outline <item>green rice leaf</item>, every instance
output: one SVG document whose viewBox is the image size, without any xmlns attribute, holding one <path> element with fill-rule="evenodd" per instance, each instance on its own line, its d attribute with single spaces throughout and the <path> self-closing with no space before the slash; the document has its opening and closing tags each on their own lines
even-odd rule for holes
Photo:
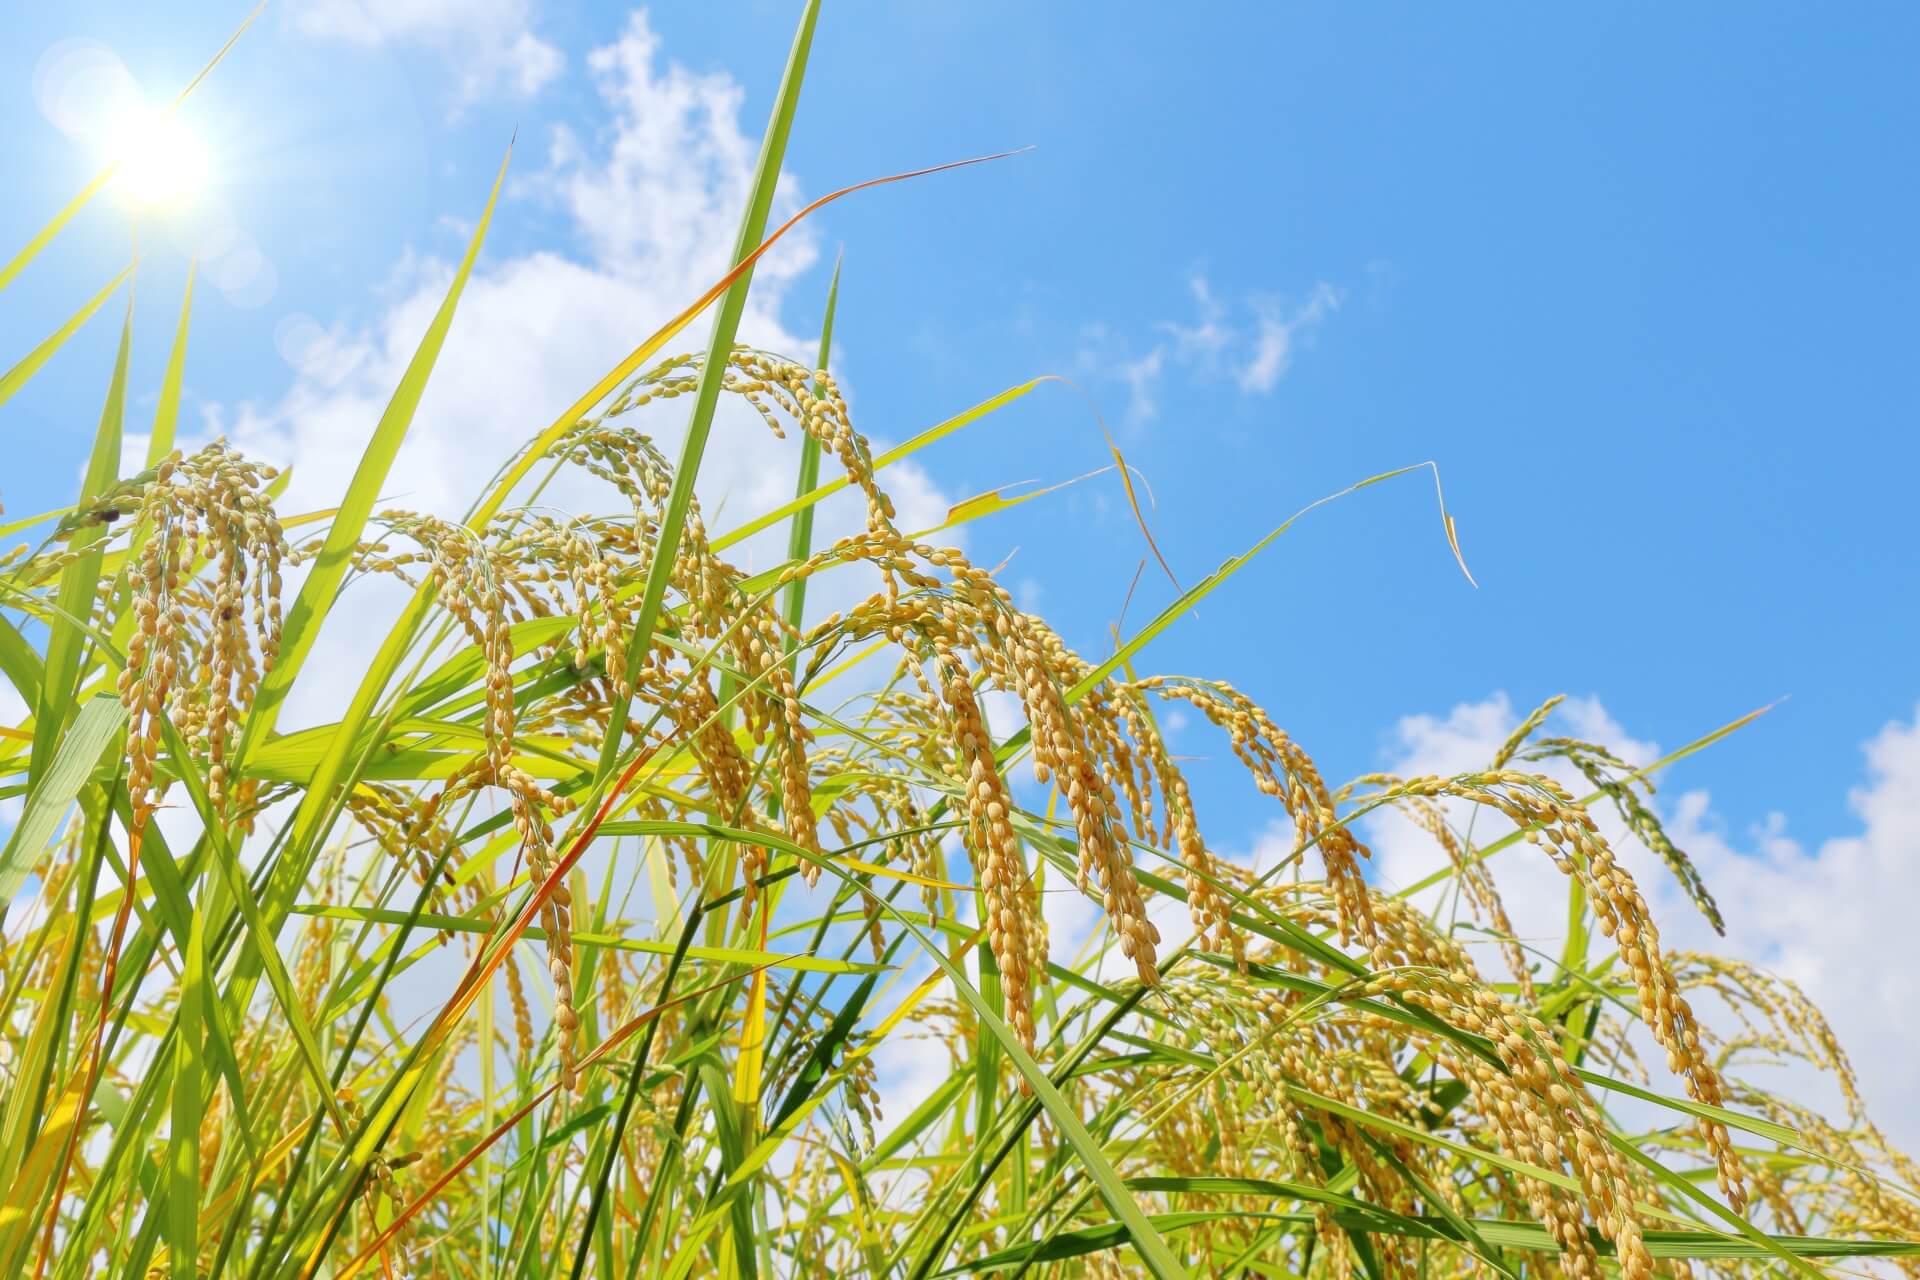
<svg viewBox="0 0 1920 1280">
<path fill-rule="evenodd" d="M 98 550 L 86 550 L 102 541 L 104 530 L 91 525 L 74 534 L 71 543 L 81 553 L 61 572 L 56 601 L 56 614 L 50 626 L 39 698 L 35 708 L 36 728 L 30 758 L 30 781 L 38 780 L 48 765 L 64 729 L 73 714 L 82 650 L 89 633 L 84 621 L 91 613 L 95 588 L 100 575 L 101 556 Z M 129 302 L 106 400 L 80 490 L 80 505 L 107 491 L 114 483 L 120 461 L 126 382 L 131 341 L 132 307 Z"/>
<path fill-rule="evenodd" d="M 115 695 L 99 694 L 87 700 L 60 745 L 50 768 L 29 792 L 23 810 L 0 856 L 0 904 L 12 903 L 36 860 L 42 855 L 55 832 L 108 749 L 118 739 L 127 722 L 127 712 Z"/>
<path fill-rule="evenodd" d="M 803 432 L 797 482 L 797 495 L 803 497 L 818 485 L 821 449 L 818 439 L 809 432 Z M 842 260 L 837 258 L 827 298 L 815 369 L 821 371 L 828 370 Z M 788 549 L 788 562 L 805 560 L 810 553 L 812 545 L 813 509 L 809 506 L 793 514 Z M 802 624 L 807 583 L 806 578 L 797 578 L 787 586 L 784 604 L 784 614 L 788 625 L 797 632 Z M 816 382 L 815 394 L 823 394 L 823 388 Z"/>
<path fill-rule="evenodd" d="M 343 1135 L 353 1131 L 335 1097 L 316 1038 L 301 1005 L 293 980 L 287 971 L 254 890 L 233 849 L 222 815 L 214 808 L 202 778 L 191 765 L 188 747 L 169 718 L 161 721 L 164 739 L 179 777 L 202 822 L 215 869 L 226 892 L 237 907 L 255 956 L 266 974 L 280 1012 L 291 1032 L 298 1054 L 327 1111 Z"/>
<path fill-rule="evenodd" d="M 754 275 L 750 267 L 737 276 L 719 302 L 696 388 L 681 451 L 658 530 L 628 645 L 628 669 L 637 669 L 650 648 L 684 528 L 734 340 Z M 733 252 L 733 262 L 742 264 L 763 240 L 803 83 L 819 7 L 818 0 L 807 0 L 761 149 Z M 619 753 L 630 695 L 616 695 L 596 778 L 610 778 Z"/>
<path fill-rule="evenodd" d="M 147 470 L 156 467 L 173 450 L 182 389 L 196 267 L 190 262 L 174 341 L 164 373 L 145 462 Z"/>
<path fill-rule="evenodd" d="M 438 309 L 373 432 L 321 548 L 284 622 L 279 658 L 261 683 L 236 756 L 243 761 L 251 747 L 264 741 L 273 730 L 280 709 L 316 639 L 320 625 L 338 597 L 340 584 L 418 407 L 450 329 L 459 302 L 483 244 L 511 156 L 509 146 L 463 258 Z M 342 734 L 338 750 L 328 759 L 336 776 L 351 745 L 351 734 Z M 319 784 L 307 794 L 324 801 L 331 787 Z M 318 777 L 315 784 L 330 783 L 332 777 Z"/>
<path fill-rule="evenodd" d="M 4 404 L 16 394 L 61 347 L 85 324 L 132 273 L 131 267 L 125 269 L 89 300 L 51 335 L 37 346 L 10 369 L 0 376 L 0 404 Z"/>
<path fill-rule="evenodd" d="M 185 970 L 182 981 L 171 1096 L 171 1121 L 167 1163 L 169 1179 L 167 1214 L 167 1242 L 174 1280 L 199 1280 L 198 1239 L 201 1168 L 200 1131 L 202 1122 L 201 1017 L 208 1000 L 205 984 L 204 917 L 196 912 L 185 956 Z"/>
</svg>

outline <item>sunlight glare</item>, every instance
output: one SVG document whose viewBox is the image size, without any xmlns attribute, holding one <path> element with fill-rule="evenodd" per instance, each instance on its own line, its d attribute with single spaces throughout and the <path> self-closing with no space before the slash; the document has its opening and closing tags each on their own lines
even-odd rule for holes
<svg viewBox="0 0 1920 1280">
<path fill-rule="evenodd" d="M 129 199 L 139 205 L 173 205 L 188 202 L 206 180 L 209 166 L 205 146 L 172 111 L 142 110 L 127 116 L 110 134 L 110 156 L 118 165 L 114 180 L 116 187 Z"/>
</svg>

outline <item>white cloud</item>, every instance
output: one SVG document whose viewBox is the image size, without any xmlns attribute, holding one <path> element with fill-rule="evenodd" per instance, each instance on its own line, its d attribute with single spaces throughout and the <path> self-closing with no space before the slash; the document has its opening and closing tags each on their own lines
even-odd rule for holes
<svg viewBox="0 0 1920 1280">
<path fill-rule="evenodd" d="M 633 14 L 619 41 L 592 52 L 586 60 L 595 84 L 612 115 L 603 158 L 590 158 L 572 132 L 557 133 L 552 154 L 560 194 L 603 266 L 634 277 L 663 278 L 674 292 L 691 296 L 729 267 L 733 228 L 746 201 L 758 143 L 738 127 L 743 88 L 726 72 L 695 73 L 677 64 L 659 65 L 659 38 L 642 13 Z M 789 238 L 755 266 L 755 294 L 776 302 L 786 283 L 817 260 L 817 241 L 805 233 Z M 782 175 L 775 204 L 789 211 L 799 203 L 791 176 Z"/>
<path fill-rule="evenodd" d="M 1694 862 L 1726 921 L 1727 935 L 1717 938 L 1665 868 L 1599 813 L 1606 832 L 1643 888 L 1666 948 L 1708 951 L 1741 959 L 1798 982 L 1828 1017 L 1858 1072 L 1870 1116 L 1909 1151 L 1920 1143 L 1920 1023 L 1908 1015 L 1920 1002 L 1920 974 L 1913 962 L 1911 905 L 1920 898 L 1920 707 L 1912 720 L 1890 723 L 1864 745 L 1867 777 L 1850 795 L 1860 830 L 1806 847 L 1786 834 L 1786 818 L 1776 813 L 1739 839 L 1728 834 L 1705 790 L 1659 797 L 1656 808 L 1674 841 Z M 1520 718 L 1503 694 L 1456 707 L 1446 717 L 1410 716 L 1400 722 L 1389 768 L 1398 773 L 1447 773 L 1484 767 Z M 1557 948 L 1565 900 L 1565 881 L 1538 852 L 1518 845 L 1491 864 L 1518 932 L 1543 949 Z M 1371 826 L 1379 880 L 1385 887 L 1408 884 L 1434 867 L 1434 846 L 1405 823 L 1389 819 Z M 1558 732 L 1614 745 L 1633 764 L 1658 758 L 1658 747 L 1629 737 L 1596 699 L 1570 699 L 1557 714 Z M 1827 1097 L 1806 1097 L 1807 1102 L 1827 1106 Z"/>
<path fill-rule="evenodd" d="M 1310 335 L 1341 304 L 1342 294 L 1324 281 L 1315 286 L 1309 300 L 1287 316 L 1273 303 L 1258 304 L 1258 332 L 1254 342 L 1254 353 L 1237 376 L 1241 390 L 1253 393 L 1268 393 L 1288 371 L 1296 344 Z"/>
<path fill-rule="evenodd" d="M 1165 349 L 1157 346 L 1146 355 L 1136 360 L 1124 362 L 1115 368 L 1114 374 L 1128 386 L 1130 394 L 1127 420 L 1136 425 L 1143 424 L 1157 415 L 1156 386 L 1165 362 Z"/>
<path fill-rule="evenodd" d="M 1199 314 L 1196 324 L 1184 325 L 1170 322 L 1162 326 L 1174 339 L 1176 353 L 1180 359 L 1208 366 L 1214 363 L 1235 335 L 1225 323 L 1225 307 L 1214 297 L 1210 284 L 1204 276 L 1194 275 L 1188 280 Z"/>
<path fill-rule="evenodd" d="M 508 457 L 641 340 L 724 273 L 757 150 L 739 125 L 740 87 L 724 74 L 696 75 L 664 61 L 644 14 L 635 14 L 618 40 L 588 58 L 607 114 L 606 128 L 591 137 L 557 137 L 550 165 L 530 184 L 567 215 L 587 251 L 577 256 L 545 249 L 480 265 L 468 283 L 440 359 L 382 496 L 382 504 L 458 517 Z M 373 324 L 361 330 L 291 314 L 276 328 L 276 341 L 295 369 L 292 387 L 275 403 L 211 411 L 207 427 L 227 434 L 241 451 L 294 469 L 283 512 L 330 508 L 344 492 L 366 441 L 452 279 L 451 263 L 407 257 L 397 269 L 393 300 Z M 717 531 L 790 498 L 797 467 L 798 439 L 777 440 L 753 412 L 728 397 L 705 454 L 699 492 L 710 529 Z M 780 318 L 790 285 L 818 255 L 813 236 L 803 226 L 761 262 L 740 332 L 743 341 L 810 359 L 813 339 L 801 340 Z M 289 726 L 336 713 L 343 687 L 364 667 L 359 624 L 330 620 L 289 707 Z M 884 474 L 904 529 L 935 526 L 952 504 L 915 465 L 901 462 Z M 624 418 L 673 455 L 688 405 L 683 401 L 658 404 Z M 820 507 L 816 535 L 822 543 L 858 527 L 863 510 L 850 494 Z M 396 604 L 383 583 L 369 582 L 351 591 L 342 608 L 368 620 Z M 785 550 L 783 528 L 734 548 L 728 557 L 750 568 Z M 844 604 L 854 586 L 829 574 L 808 597 L 821 613 Z M 584 503 L 592 491 L 559 486 L 542 493 L 545 505 Z M 674 347 L 698 346 L 707 330 L 702 319 Z"/>
<path fill-rule="evenodd" d="M 1242 306 L 1252 313 L 1252 328 L 1237 324 L 1204 275 L 1194 274 L 1188 282 L 1197 315 L 1191 322 L 1165 321 L 1155 327 L 1163 336 L 1140 353 L 1103 324 L 1088 326 L 1079 358 L 1081 368 L 1124 384 L 1129 394 L 1127 418 L 1132 425 L 1141 426 L 1159 414 L 1159 385 L 1164 375 L 1176 369 L 1201 382 L 1229 374 L 1244 395 L 1269 394 L 1288 372 L 1294 353 L 1343 304 L 1344 292 L 1325 281 L 1317 283 L 1305 301 L 1290 310 L 1268 296 L 1252 296 Z"/>
<path fill-rule="evenodd" d="M 468 104 L 484 94 L 502 89 L 528 97 L 558 76 L 566 61 L 562 52 L 532 32 L 533 9 L 528 0 L 307 0 L 294 10 L 294 25 L 305 34 L 370 47 L 407 43 L 428 49 L 442 56 L 456 76 L 455 106 Z"/>
</svg>

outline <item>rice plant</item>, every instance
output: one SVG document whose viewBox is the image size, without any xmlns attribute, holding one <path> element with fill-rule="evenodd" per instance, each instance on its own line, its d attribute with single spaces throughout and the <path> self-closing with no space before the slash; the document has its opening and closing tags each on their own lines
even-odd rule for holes
<svg viewBox="0 0 1920 1280">
<path fill-rule="evenodd" d="M 1237 576 L 1286 524 L 1103 654 L 1080 654 L 964 553 L 898 524 L 885 468 L 1032 391 L 1028 382 L 876 455 L 831 375 L 832 296 L 812 359 L 735 342 L 768 216 L 813 34 L 806 6 L 727 274 L 528 440 L 461 520 L 377 507 L 487 231 L 492 198 L 443 303 L 336 508 L 283 514 L 280 474 L 220 443 L 175 447 L 192 290 L 188 287 L 143 471 L 120 477 L 131 322 L 124 329 L 81 491 L 70 508 L 12 519 L 0 572 L 0 668 L 29 711 L 0 732 L 0 793 L 21 803 L 1 854 L 0 1271 L 25 1276 L 1055 1276 L 1693 1275 L 1920 1268 L 1920 1174 L 1863 1113 L 1843 1049 L 1795 987 L 1748 966 L 1670 950 L 1606 831 L 1646 844 L 1717 926 L 1714 900 L 1644 798 L 1654 771 L 1745 721 L 1642 769 L 1554 731 L 1549 702 L 1478 772 L 1332 782 L 1264 708 L 1207 675 L 1144 674 L 1152 640 Z M 1291 854 L 1259 875 L 1219 855 L 1161 724 L 1170 709 L 1207 724 L 1292 824 Z M 793 502 L 717 530 L 694 495 L 704 447 L 723 398 L 805 442 Z M 412 593 L 329 722 L 284 732 L 281 715 L 343 590 L 375 578 Z M 1431 835 L 1434 875 L 1398 894 L 1369 879 L 1366 821 L 1392 812 Z M 904 1111 L 882 1109 L 875 1051 L 911 1038 L 951 1072 Z M 1503 865 L 1546 859 L 1566 878 L 1567 910 L 1548 921 L 1513 920 L 1498 888 Z M 1846 1114 L 1820 1115 L 1751 1081 L 1748 1067 L 1785 1058 L 1831 1077 Z M 1077 955 L 1053 946 L 1043 902 L 1066 892 L 1091 898 L 1103 924 Z M 3 401 L 126 281 L 123 275 L 0 379 Z M 858 532 L 816 547 L 814 505 L 849 490 L 864 509 Z M 808 623 L 808 585 L 829 575 L 865 584 L 854 607 Z M 787 528 L 784 562 L 750 574 L 726 558 L 748 535 Z M 0 272 L 3 289 L 103 184 L 94 182 Z M 539 499 L 558 476 L 593 502 L 561 513 Z M 675 458 L 645 434 L 683 427 Z M 710 312 L 704 347 L 675 341 Z M 1522 941 L 1562 930 L 1559 955 Z"/>
</svg>

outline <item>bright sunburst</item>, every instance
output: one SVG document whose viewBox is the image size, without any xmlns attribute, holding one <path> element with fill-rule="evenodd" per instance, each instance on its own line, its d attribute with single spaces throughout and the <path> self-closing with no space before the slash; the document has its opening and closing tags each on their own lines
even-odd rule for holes
<svg viewBox="0 0 1920 1280">
<path fill-rule="evenodd" d="M 140 205 L 175 205 L 188 202 L 205 183 L 210 165 L 205 145 L 174 112 L 142 109 L 125 116 L 108 135 L 110 156 L 118 165 L 113 182 L 126 198 Z"/>
</svg>

